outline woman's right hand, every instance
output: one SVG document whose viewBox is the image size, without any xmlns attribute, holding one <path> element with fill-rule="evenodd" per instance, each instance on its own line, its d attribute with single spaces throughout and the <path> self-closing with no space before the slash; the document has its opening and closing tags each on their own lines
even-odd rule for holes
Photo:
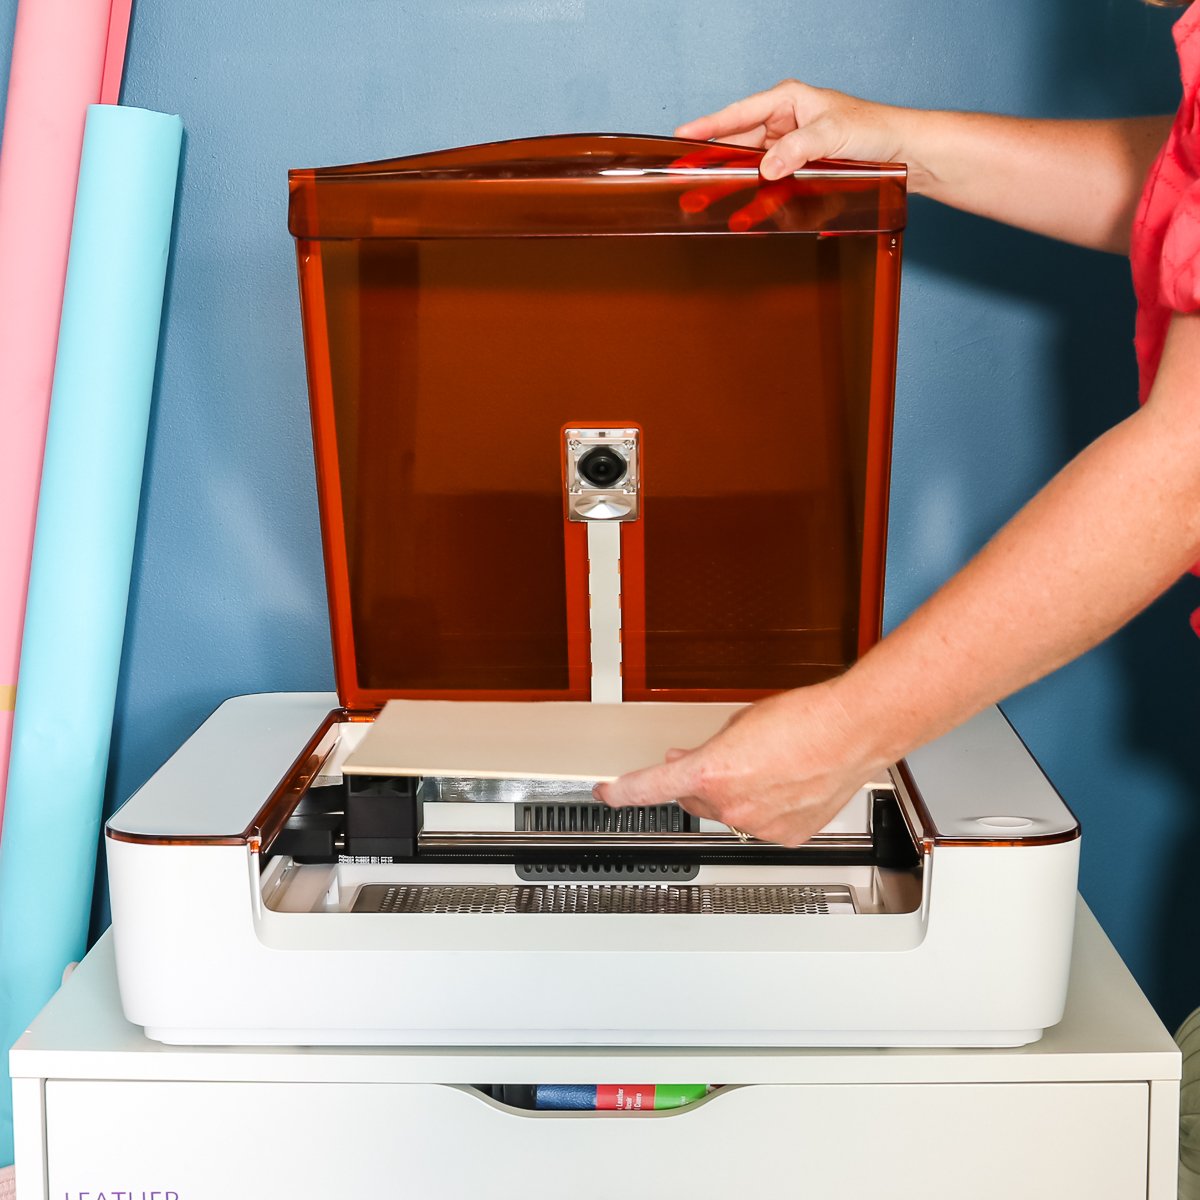
<svg viewBox="0 0 1200 1200">
<path fill-rule="evenodd" d="M 770 89 L 740 100 L 717 112 L 686 123 L 675 130 L 678 137 L 700 140 L 713 140 L 768 150 L 760 165 L 763 179 L 776 180 L 791 174 L 811 160 L 829 158 L 884 162 L 906 160 L 901 132 L 905 110 L 860 99 L 832 90 L 813 87 L 795 80 L 787 80 Z"/>
</svg>

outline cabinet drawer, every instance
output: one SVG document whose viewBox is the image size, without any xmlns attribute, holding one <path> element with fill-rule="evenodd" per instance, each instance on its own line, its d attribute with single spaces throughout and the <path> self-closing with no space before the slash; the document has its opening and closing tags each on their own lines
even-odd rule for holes
<svg viewBox="0 0 1200 1200">
<path fill-rule="evenodd" d="M 53 1081 L 45 1084 L 49 1194 L 57 1200 L 116 1200 L 226 1200 L 394 1197 L 508 1199 L 548 1195 L 579 1197 L 888 1196 L 890 1200 L 1013 1200 L 1132 1200 L 1146 1197 L 1148 1087 L 1137 1083 L 1084 1084 L 764 1085 L 726 1088 L 685 1109 L 660 1113 L 533 1113 L 506 1108 L 472 1089 L 445 1085 Z"/>
</svg>

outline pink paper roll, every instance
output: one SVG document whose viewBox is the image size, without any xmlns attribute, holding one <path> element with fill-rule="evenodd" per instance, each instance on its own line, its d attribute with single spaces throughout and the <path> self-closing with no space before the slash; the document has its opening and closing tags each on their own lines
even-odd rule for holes
<svg viewBox="0 0 1200 1200">
<path fill-rule="evenodd" d="M 106 49 L 99 99 L 99 103 L 117 105 L 119 100 L 133 0 L 111 0 Z"/>
<path fill-rule="evenodd" d="M 2 816 L 12 733 L 13 708 L 43 452 L 86 110 L 88 105 L 118 95 L 131 0 L 20 0 L 17 13 L 0 158 L 0 820 Z"/>
</svg>

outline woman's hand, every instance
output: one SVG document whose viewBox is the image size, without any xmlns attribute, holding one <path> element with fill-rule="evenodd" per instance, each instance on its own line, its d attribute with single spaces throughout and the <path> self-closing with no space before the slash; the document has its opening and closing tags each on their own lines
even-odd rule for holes
<svg viewBox="0 0 1200 1200">
<path fill-rule="evenodd" d="M 928 111 L 886 105 L 789 80 L 677 128 L 682 138 L 719 141 L 767 150 L 759 169 L 765 181 L 779 180 L 819 157 L 907 164 L 909 190 L 960 209 L 1080 245 L 1125 253 L 1134 212 L 1149 166 L 1166 135 L 1171 117 L 1159 117 L 1078 121 L 1041 120 L 974 113 Z"/>
<path fill-rule="evenodd" d="M 792 79 L 730 105 L 716 113 L 692 121 L 676 129 L 677 136 L 701 140 L 714 140 L 768 150 L 760 169 L 766 180 L 781 179 L 815 159 L 830 158 L 885 162 L 904 160 L 901 132 L 905 110 L 863 100 L 836 91 L 814 87 Z"/>
<path fill-rule="evenodd" d="M 721 731 L 695 750 L 670 752 L 666 763 L 635 772 L 595 788 L 597 798 L 613 806 L 655 805 L 677 800 L 684 809 L 698 816 L 713 819 L 760 838 L 784 846 L 799 846 L 825 825 L 884 764 L 870 762 L 858 730 L 841 705 L 833 685 L 822 684 L 773 696 L 740 712 Z"/>
</svg>

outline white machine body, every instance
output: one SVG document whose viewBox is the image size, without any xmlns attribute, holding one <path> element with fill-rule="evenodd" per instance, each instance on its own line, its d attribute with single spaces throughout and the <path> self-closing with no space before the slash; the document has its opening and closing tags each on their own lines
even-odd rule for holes
<svg viewBox="0 0 1200 1200">
<path fill-rule="evenodd" d="M 703 864 L 689 886 L 752 887 L 769 900 L 759 912 L 355 912 L 355 898 L 368 885 L 519 886 L 512 862 L 341 862 L 311 865 L 269 852 L 262 836 L 270 804 L 338 703 L 331 693 L 242 696 L 225 703 L 108 823 L 107 849 L 120 994 L 127 1018 L 167 1043 L 311 1045 L 1010 1046 L 1033 1042 L 1062 1016 L 1068 982 L 1078 866 L 1078 826 L 1000 712 L 994 708 L 910 756 L 892 780 L 908 818 L 925 826 L 915 867 L 893 871 L 874 865 L 719 863 Z M 770 912 L 772 888 L 829 884 L 848 890 L 853 906 L 816 913 Z M 331 773 L 365 727 L 348 721 L 335 726 L 334 752 L 311 773 Z M 448 804 L 427 818 L 453 824 L 468 806 Z M 486 824 L 504 806 L 472 805 Z M 866 804 L 860 796 L 841 820 L 854 823 Z"/>
</svg>

